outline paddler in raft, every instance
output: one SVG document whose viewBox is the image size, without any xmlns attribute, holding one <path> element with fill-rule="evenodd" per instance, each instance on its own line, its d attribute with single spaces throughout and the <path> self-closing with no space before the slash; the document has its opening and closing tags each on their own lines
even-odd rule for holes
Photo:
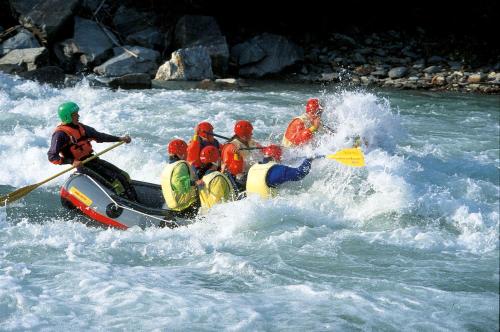
<svg viewBox="0 0 500 332">
<path fill-rule="evenodd" d="M 189 218 L 196 215 L 200 206 L 196 184 L 197 178 L 194 170 L 186 160 L 187 148 L 186 142 L 180 139 L 174 139 L 168 145 L 167 150 L 169 158 L 168 163 L 163 170 L 161 176 L 161 185 L 164 198 L 168 209 L 175 212 L 177 216 Z"/>
<path fill-rule="evenodd" d="M 281 148 L 276 145 L 271 145 L 262 149 L 264 159 L 260 162 L 250 167 L 247 178 L 246 191 L 247 195 L 257 194 L 264 198 L 269 198 L 276 195 L 278 186 L 289 181 L 301 181 L 310 171 L 313 158 L 306 158 L 299 167 L 296 168 L 280 164 L 282 152 Z"/>
<path fill-rule="evenodd" d="M 213 134 L 214 128 L 209 122 L 203 121 L 198 124 L 195 128 L 193 136 L 187 147 L 187 160 L 191 165 L 197 169 L 201 167 L 200 155 L 203 148 L 209 146 L 213 146 L 220 151 L 220 144 Z"/>
<path fill-rule="evenodd" d="M 293 147 L 306 144 L 312 141 L 317 132 L 323 130 L 324 127 L 321 121 L 321 116 L 323 109 L 318 98 L 312 98 L 307 101 L 305 109 L 305 113 L 300 116 L 294 118 L 288 125 L 282 140 L 282 145 L 285 147 Z"/>
<path fill-rule="evenodd" d="M 99 158 L 96 158 L 82 165 L 82 161 L 93 155 L 92 140 L 99 142 L 115 142 L 122 141 L 126 143 L 131 143 L 131 138 L 127 135 L 119 137 L 99 132 L 93 128 L 85 125 L 79 122 L 79 106 L 73 102 L 65 102 L 58 107 L 58 115 L 61 121 L 52 134 L 51 145 L 47 153 L 49 162 L 57 165 L 66 164 L 71 164 L 76 167 L 78 172 L 88 175 L 97 180 L 118 194 L 124 196 L 130 200 L 137 201 L 137 195 L 133 187 L 130 182 L 130 178 L 128 174 L 114 165 Z"/>
</svg>

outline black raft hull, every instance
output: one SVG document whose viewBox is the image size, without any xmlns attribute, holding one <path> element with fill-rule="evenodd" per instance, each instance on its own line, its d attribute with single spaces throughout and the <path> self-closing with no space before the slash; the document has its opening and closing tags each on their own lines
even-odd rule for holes
<svg viewBox="0 0 500 332">
<path fill-rule="evenodd" d="M 120 229 L 126 229 L 130 227 L 138 226 L 144 228 L 152 226 L 163 227 L 165 226 L 173 228 L 186 223 L 185 219 L 176 218 L 175 212 L 164 208 L 165 203 L 160 185 L 133 180 L 132 184 L 137 192 L 138 202 L 133 202 L 117 195 L 111 190 L 87 175 L 79 173 L 74 173 L 65 183 L 62 187 L 60 193 L 62 205 L 68 208 L 76 208 L 88 217 L 99 224 Z"/>
</svg>

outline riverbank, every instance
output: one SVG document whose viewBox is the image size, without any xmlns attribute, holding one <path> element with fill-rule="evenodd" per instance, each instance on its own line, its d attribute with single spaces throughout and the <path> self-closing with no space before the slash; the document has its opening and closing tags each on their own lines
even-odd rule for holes
<svg viewBox="0 0 500 332">
<path fill-rule="evenodd" d="M 93 84 L 118 88 L 178 87 L 208 89 L 237 89 L 245 86 L 245 80 L 280 80 L 288 82 L 376 87 L 402 89 L 472 92 L 492 94 L 500 94 L 500 58 L 495 45 L 488 46 L 489 39 L 478 40 L 476 31 L 437 34 L 421 27 L 381 30 L 382 24 L 373 28 L 351 26 L 347 28 L 331 23 L 322 23 L 323 31 L 309 30 L 309 23 L 291 14 L 278 19 L 275 24 L 249 27 L 249 23 L 229 24 L 227 15 L 210 15 L 212 7 L 200 7 L 195 15 L 190 6 L 173 9 L 161 4 L 152 4 L 148 7 L 111 1 L 83 1 L 45 0 L 33 7 L 25 5 L 30 1 L 19 0 L 10 4 L 11 19 L 0 23 L 0 71 L 45 83 L 69 86 L 86 76 Z M 61 8 L 57 13 L 49 8 Z M 298 27 L 290 29 L 297 21 Z M 317 20 L 326 16 L 316 15 Z"/>
</svg>

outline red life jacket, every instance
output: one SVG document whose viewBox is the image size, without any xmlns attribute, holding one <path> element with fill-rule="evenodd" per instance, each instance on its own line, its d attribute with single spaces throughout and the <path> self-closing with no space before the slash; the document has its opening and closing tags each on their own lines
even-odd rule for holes
<svg viewBox="0 0 500 332">
<path fill-rule="evenodd" d="M 55 128 L 55 132 L 61 131 L 68 135 L 70 142 L 63 147 L 69 146 L 69 150 L 74 160 L 82 160 L 93 152 L 93 149 L 89 139 L 86 135 L 85 130 L 82 125 L 78 124 L 78 128 L 73 128 L 65 124 L 61 124 Z M 63 155 L 64 158 L 70 157 Z"/>
</svg>

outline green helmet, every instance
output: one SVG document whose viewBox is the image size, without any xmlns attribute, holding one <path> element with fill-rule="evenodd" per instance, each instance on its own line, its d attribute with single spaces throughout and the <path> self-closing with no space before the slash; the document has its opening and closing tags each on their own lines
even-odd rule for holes
<svg viewBox="0 0 500 332">
<path fill-rule="evenodd" d="M 79 111 L 79 107 L 76 103 L 72 102 L 68 102 L 61 104 L 58 108 L 58 113 L 59 117 L 64 124 L 67 124 L 72 122 L 72 114 Z"/>
</svg>

